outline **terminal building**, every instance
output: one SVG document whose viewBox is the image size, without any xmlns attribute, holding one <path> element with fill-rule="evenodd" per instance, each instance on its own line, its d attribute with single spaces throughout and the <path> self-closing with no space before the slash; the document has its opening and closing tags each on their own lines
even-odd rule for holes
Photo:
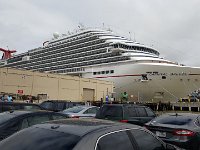
<svg viewBox="0 0 200 150">
<path fill-rule="evenodd" d="M 15 95 L 29 95 L 37 97 L 41 95 L 44 99 L 61 100 L 66 100 L 83 102 L 86 101 L 100 101 L 102 97 L 104 100 L 107 95 L 112 95 L 113 91 L 113 82 L 87 78 L 77 77 L 79 76 L 62 75 L 51 73 L 44 73 L 25 70 L 19 69 L 4 68 L 0 68 L 0 93 L 3 94 L 3 93 Z"/>
</svg>

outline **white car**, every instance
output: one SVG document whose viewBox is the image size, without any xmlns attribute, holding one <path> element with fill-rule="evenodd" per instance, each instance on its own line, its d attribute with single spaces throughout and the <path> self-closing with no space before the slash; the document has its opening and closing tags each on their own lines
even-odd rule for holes
<svg viewBox="0 0 200 150">
<path fill-rule="evenodd" d="M 66 114 L 71 118 L 75 118 L 84 117 L 84 118 L 95 117 L 96 115 L 97 110 L 98 112 L 99 107 L 93 106 L 77 106 L 63 110 L 63 113 Z"/>
</svg>

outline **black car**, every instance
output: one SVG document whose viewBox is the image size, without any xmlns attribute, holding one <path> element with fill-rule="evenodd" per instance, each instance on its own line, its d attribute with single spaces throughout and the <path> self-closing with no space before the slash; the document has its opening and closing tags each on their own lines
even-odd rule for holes
<svg viewBox="0 0 200 150">
<path fill-rule="evenodd" d="M 0 144 L 0 149 L 4 150 L 42 150 L 46 149 L 51 150 L 167 150 L 174 150 L 177 148 L 169 144 L 164 143 L 153 134 L 149 131 L 142 127 L 130 124 L 126 124 L 108 121 L 103 120 L 89 119 L 67 119 L 61 120 L 54 121 L 47 123 L 33 126 L 29 128 L 23 130 L 15 134 L 4 140 Z"/>
<path fill-rule="evenodd" d="M 130 123 L 138 125 L 143 125 L 151 120 L 156 117 L 156 115 L 149 107 L 145 106 L 130 104 L 105 104 L 107 105 L 103 105 L 99 110 L 96 115 L 96 118 L 101 119 L 115 120 L 117 121 Z"/>
<path fill-rule="evenodd" d="M 186 113 L 169 113 L 160 116 L 154 119 L 148 123 L 146 125 L 147 129 L 148 129 L 154 133 L 166 142 L 173 144 L 185 149 L 195 150 L 199 150 L 200 148 L 200 114 Z"/>
<path fill-rule="evenodd" d="M 15 110 L 17 111 L 11 111 L 0 113 L 0 140 L 1 140 L 20 130 L 36 124 L 47 121 L 59 119 L 66 119 L 67 117 L 68 116 L 60 113 L 59 113 L 44 111 L 21 111 Z"/>
<path fill-rule="evenodd" d="M 3 112 L 13 110 L 44 110 L 44 108 L 36 104 L 31 103 L 27 103 L 13 102 L 0 102 L 0 113 Z"/>
<path fill-rule="evenodd" d="M 74 102 L 62 100 L 48 100 L 43 102 L 39 105 L 42 107 L 47 110 L 53 111 L 57 112 L 62 111 L 68 108 L 69 108 L 83 104 L 83 103 L 78 102 Z"/>
</svg>

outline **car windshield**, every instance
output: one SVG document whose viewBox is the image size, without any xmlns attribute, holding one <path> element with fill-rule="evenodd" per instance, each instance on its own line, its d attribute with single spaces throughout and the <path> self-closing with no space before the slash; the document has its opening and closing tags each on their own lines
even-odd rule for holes
<svg viewBox="0 0 200 150">
<path fill-rule="evenodd" d="M 190 124 L 193 120 L 194 119 L 190 116 L 178 115 L 168 115 L 170 116 L 165 116 L 161 117 L 163 116 L 157 118 L 152 121 L 155 123 L 165 124 L 176 125 L 183 125 Z"/>
<path fill-rule="evenodd" d="M 13 115 L 9 112 L 2 112 L 4 113 L 0 113 L 0 124 L 1 124 L 15 117 L 14 115 Z"/>
<path fill-rule="evenodd" d="M 65 113 L 78 113 L 84 109 L 84 107 L 79 106 L 75 106 L 77 107 L 69 108 L 63 111 Z"/>
<path fill-rule="evenodd" d="M 75 145 L 77 144 L 80 139 L 80 137 L 76 135 L 60 132 L 45 129 L 35 128 L 28 128 L 30 129 L 26 129 L 21 132 L 10 137 L 2 142 L 0 146 L 0 149 L 13 150 L 45 150 L 43 149 L 50 150 L 72 150 Z"/>
</svg>

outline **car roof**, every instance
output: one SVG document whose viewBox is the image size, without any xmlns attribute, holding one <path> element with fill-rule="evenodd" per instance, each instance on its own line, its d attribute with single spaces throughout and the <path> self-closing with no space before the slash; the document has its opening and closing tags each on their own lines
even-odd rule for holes
<svg viewBox="0 0 200 150">
<path fill-rule="evenodd" d="M 36 105 L 40 107 L 40 105 L 34 103 L 30 103 L 20 102 L 0 102 L 0 104 L 8 104 L 13 105 L 17 104 L 22 105 Z"/>
<path fill-rule="evenodd" d="M 178 116 L 185 117 L 183 116 L 188 117 L 198 117 L 200 114 L 192 113 L 179 113 L 176 112 L 172 113 L 166 113 L 160 116 L 173 116 L 180 117 Z"/>
<path fill-rule="evenodd" d="M 176 118 L 174 117 L 179 118 L 189 118 L 193 120 L 195 120 L 200 114 L 190 113 L 168 113 L 158 116 L 158 118 Z"/>
<path fill-rule="evenodd" d="M 131 106 L 134 107 L 146 107 L 148 106 L 134 104 L 105 104 L 101 106 L 114 106 L 127 107 Z"/>
<path fill-rule="evenodd" d="M 28 110 L 12 110 L 4 112 L 3 113 L 15 116 L 18 116 L 28 114 L 41 113 L 54 113 L 52 111 L 40 110 L 26 111 Z"/>
<path fill-rule="evenodd" d="M 92 119 L 88 118 L 83 119 L 71 118 L 73 119 L 68 119 L 54 120 L 49 122 L 45 122 L 45 124 L 39 124 L 34 126 L 34 127 L 46 129 L 55 131 L 56 130 L 58 132 L 68 133 L 79 136 L 83 136 L 89 133 L 95 132 L 102 129 L 104 130 L 109 129 L 113 130 L 117 129 L 134 128 L 143 128 L 141 127 L 136 125 L 120 123 L 106 120 L 94 119 L 93 117 Z"/>
<path fill-rule="evenodd" d="M 68 100 L 47 100 L 45 101 L 44 101 L 41 103 L 46 102 L 56 102 L 54 103 L 59 102 L 72 102 Z"/>
<path fill-rule="evenodd" d="M 10 110 L 12 111 L 7 111 L 2 113 L 7 114 L 15 116 L 19 116 L 24 114 L 28 114 L 32 112 L 28 111 L 25 111 L 17 110 Z"/>
<path fill-rule="evenodd" d="M 81 107 L 85 109 L 86 108 L 93 108 L 98 106 L 93 106 L 81 105 L 76 105 L 78 106 L 73 106 L 76 107 Z M 72 107 L 72 108 L 73 108 L 74 107 Z"/>
</svg>

